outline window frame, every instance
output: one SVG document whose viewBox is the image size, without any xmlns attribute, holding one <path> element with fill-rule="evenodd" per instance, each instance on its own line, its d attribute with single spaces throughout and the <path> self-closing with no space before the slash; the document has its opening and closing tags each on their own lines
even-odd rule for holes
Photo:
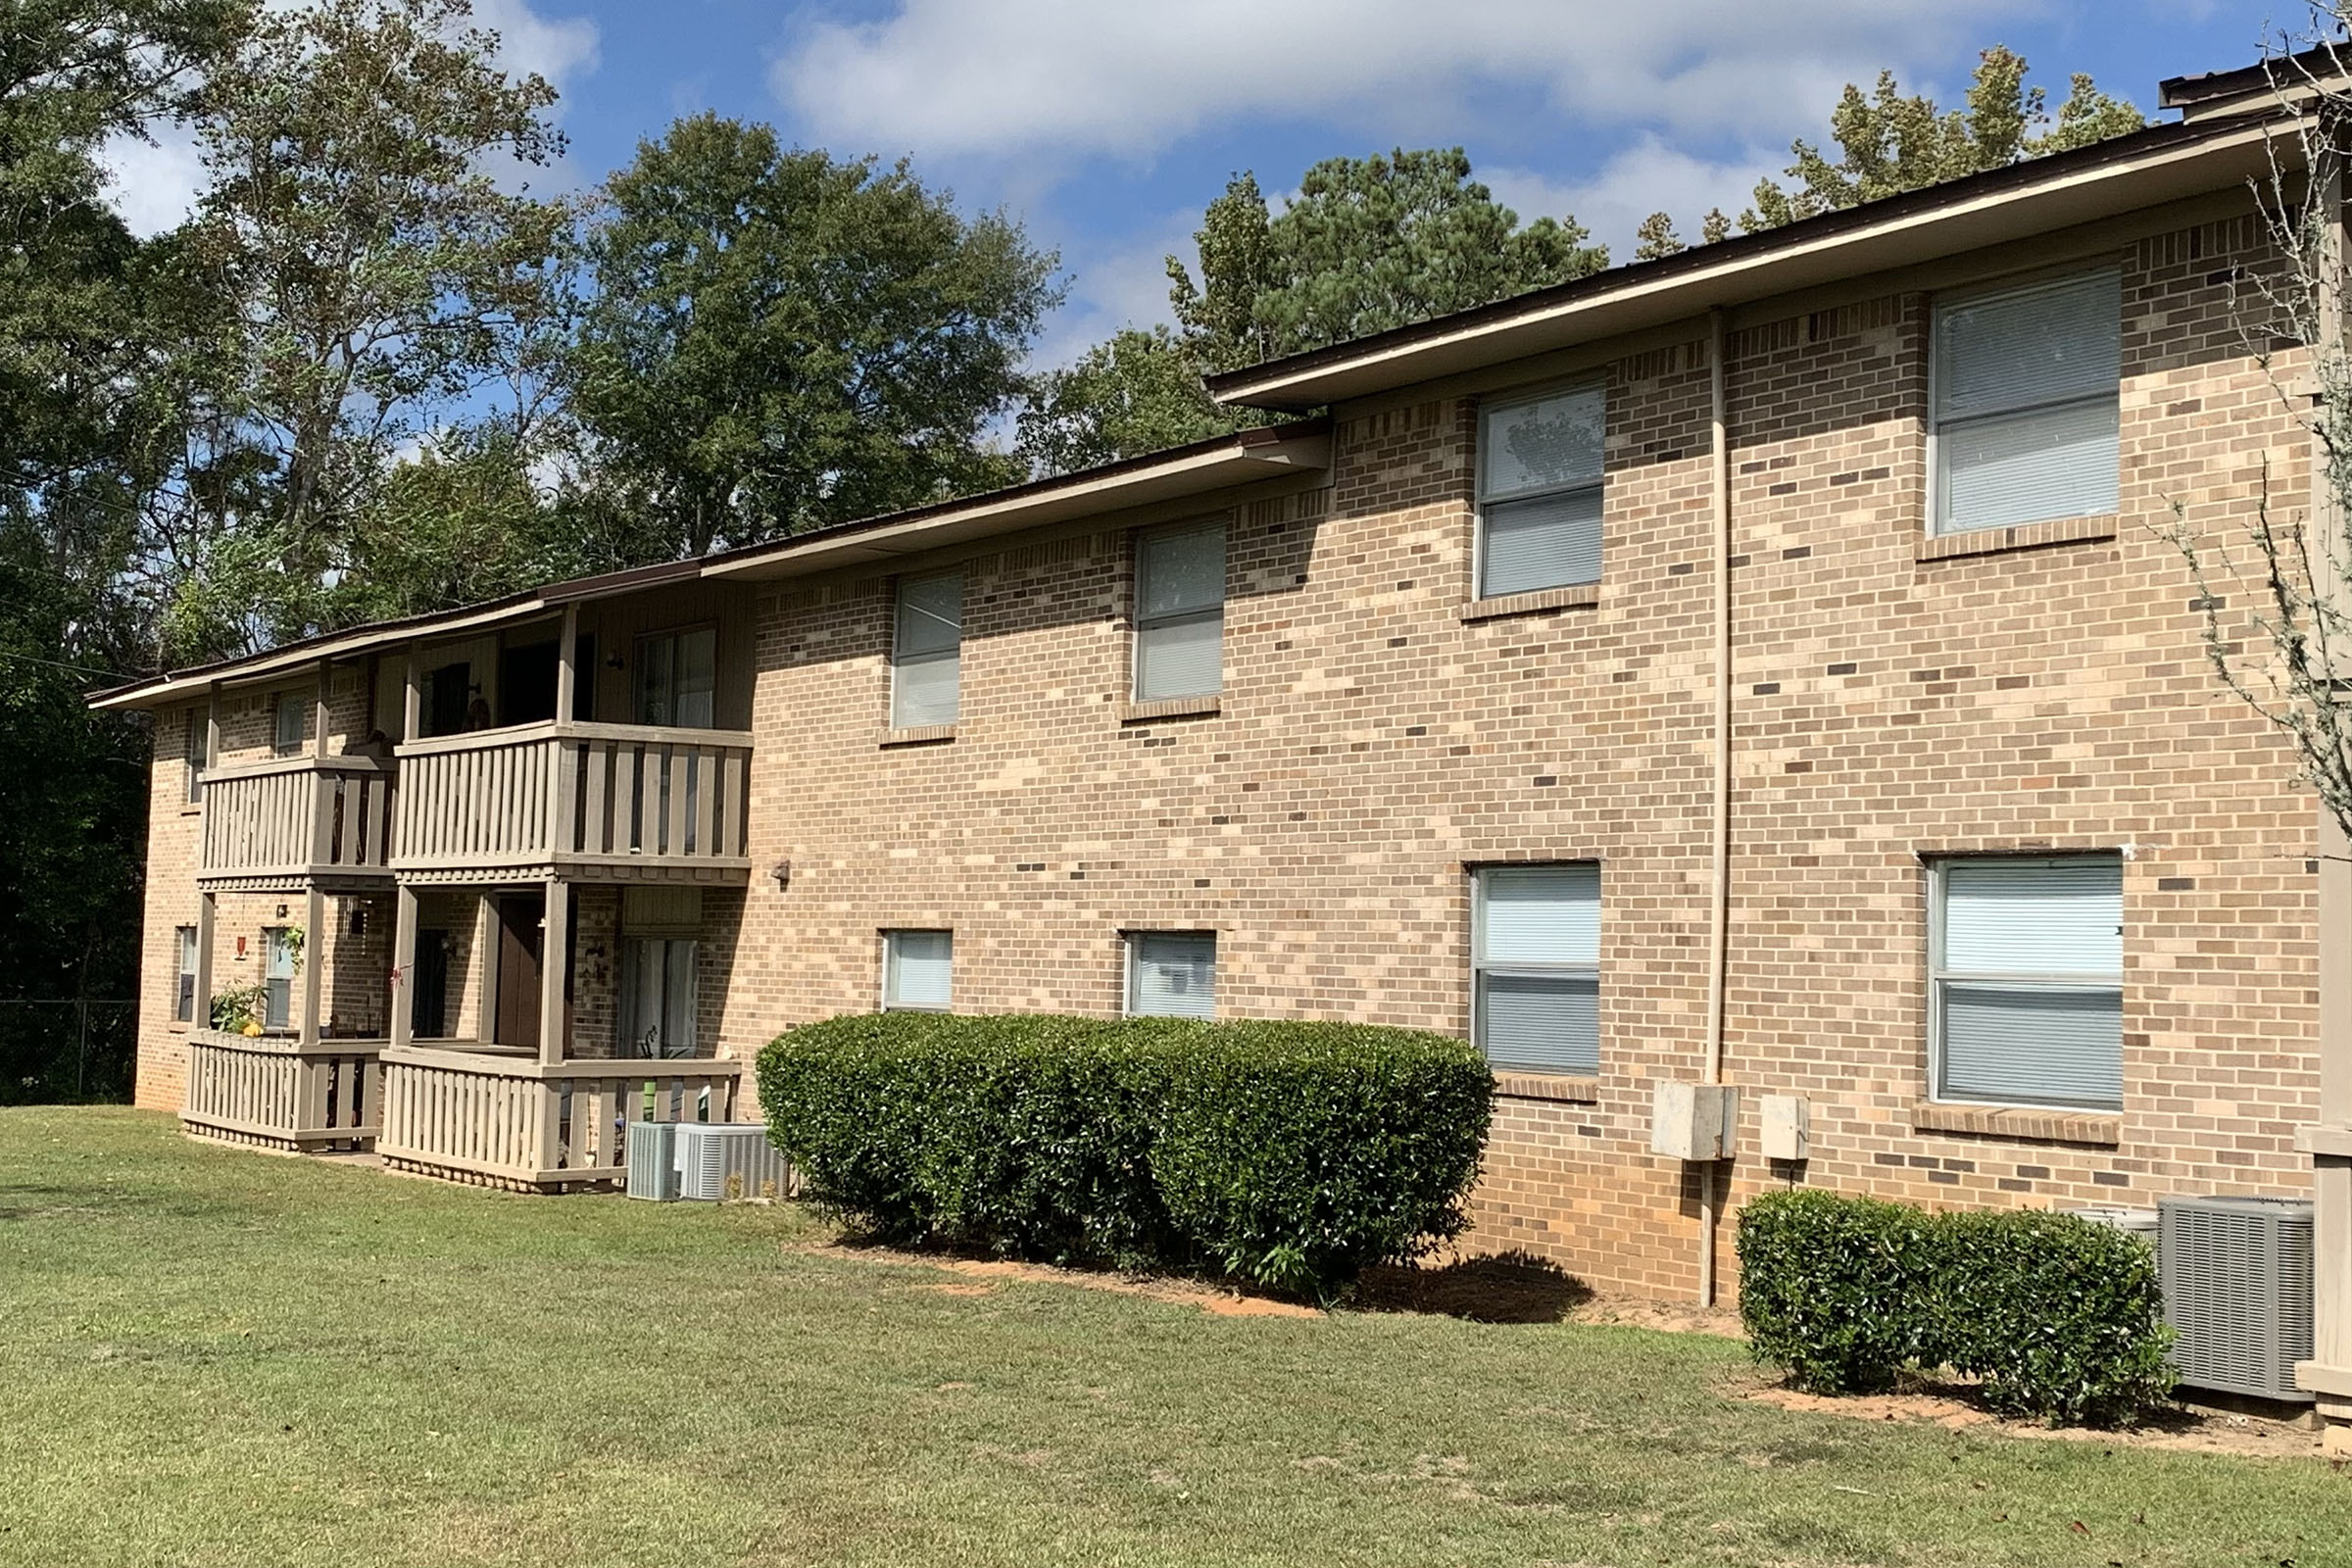
<svg viewBox="0 0 2352 1568">
<path fill-rule="evenodd" d="M 961 691 L 960 668 L 965 633 L 965 593 L 968 578 L 961 565 L 939 570 L 902 576 L 894 582 L 892 598 L 892 635 L 890 664 L 889 727 L 896 729 L 939 727 L 960 723 Z M 903 647 L 907 589 L 953 579 L 956 584 L 957 614 L 955 643 L 950 649 L 908 654 Z M 907 723 L 899 709 L 904 688 L 901 672 L 909 662 L 934 663 L 953 662 L 956 671 L 955 714 L 951 718 L 932 720 L 922 724 Z"/>
<path fill-rule="evenodd" d="M 619 982 L 615 989 L 614 1054 L 632 1060 L 680 1060 L 697 1058 L 700 1044 L 701 956 L 699 936 L 664 925 L 638 930 L 623 930 L 619 939 Z M 682 1050 L 669 1049 L 677 1043 L 662 1038 L 660 1051 L 639 1054 L 643 1043 L 633 1031 L 642 996 L 634 951 L 647 943 L 661 948 L 662 995 L 660 1016 L 665 1024 L 670 1008 L 669 981 L 673 949 L 685 948 L 689 997 L 684 1012 L 690 1037 Z"/>
<path fill-rule="evenodd" d="M 1600 503 L 1597 545 L 1605 547 L 1608 467 L 1606 450 L 1610 411 L 1608 376 L 1603 372 L 1588 372 L 1563 379 L 1516 387 L 1481 395 L 1475 402 L 1472 464 L 1472 500 L 1471 597 L 1473 601 L 1599 585 L 1605 573 L 1605 549 L 1596 551 L 1601 562 L 1590 581 L 1551 584 L 1513 590 L 1503 596 L 1491 593 L 1486 582 L 1489 530 L 1488 508 L 1494 501 L 1516 503 L 1587 491 L 1594 492 Z M 1597 477 L 1525 491 L 1498 498 L 1488 495 L 1489 420 L 1494 411 L 1586 391 L 1595 391 L 1600 395 L 1603 460 Z"/>
<path fill-rule="evenodd" d="M 630 722 L 647 727 L 710 730 L 718 729 L 722 662 L 719 642 L 719 623 L 712 618 L 640 631 L 632 641 L 631 656 L 636 662 L 629 684 Z M 706 725 L 687 724 L 677 718 L 678 692 L 676 646 L 687 637 L 709 630 L 712 638 L 710 722 Z M 642 717 L 648 645 L 666 641 L 672 644 L 667 700 L 671 712 L 667 719 L 654 720 Z"/>
<path fill-rule="evenodd" d="M 185 771 L 183 807 L 196 807 L 202 804 L 202 775 L 209 760 L 210 741 L 210 716 L 208 711 L 199 708 L 189 708 L 187 711 L 186 725 L 183 737 L 182 760 Z"/>
<path fill-rule="evenodd" d="M 2122 858 L 2119 851 L 2096 850 L 1945 855 L 1926 858 L 1928 903 L 1927 957 L 1927 1100 L 1933 1104 L 1979 1108 L 2015 1108 L 2082 1115 L 2115 1115 L 2124 1108 L 2121 1093 L 2115 1104 L 2036 1100 L 2015 1095 L 1999 1099 L 1974 1099 L 1951 1096 L 1944 1091 L 1945 986 L 1952 982 L 1995 985 L 2007 990 L 2037 990 L 2058 993 L 2113 992 L 2117 998 L 2120 1024 L 2124 988 L 2124 964 L 2120 961 L 2114 976 L 2096 976 L 2067 971 L 1998 972 L 1949 969 L 1944 958 L 1946 873 L 1954 865 L 1994 861 L 2049 861 Z M 2119 1027 L 2119 1080 L 2125 1061 Z M 2127 932 L 2119 929 L 2119 946 Z"/>
<path fill-rule="evenodd" d="M 287 688 L 275 693 L 272 711 L 271 756 L 277 759 L 288 759 L 302 756 L 308 739 L 310 725 L 302 710 L 313 704 L 305 701 L 302 688 Z M 292 735 L 287 734 L 289 713 L 293 714 Z"/>
<path fill-rule="evenodd" d="M 886 1012 L 951 1013 L 955 1008 L 955 931 L 954 927 L 881 927 L 881 967 L 879 979 L 880 1010 Z M 894 959 L 898 957 L 899 939 L 909 935 L 946 937 L 948 947 L 948 1002 L 934 1005 L 898 1001 L 893 995 Z"/>
<path fill-rule="evenodd" d="M 200 938 L 199 925 L 183 924 L 173 927 L 175 972 L 174 985 L 173 1022 L 192 1026 L 197 1022 L 195 990 L 200 959 L 197 945 Z"/>
<path fill-rule="evenodd" d="M 1210 1007 L 1207 1016 L 1193 1021 L 1218 1021 L 1221 1017 L 1221 973 L 1219 932 L 1213 928 L 1135 928 L 1121 931 L 1124 968 L 1121 1017 L 1162 1017 L 1193 1018 L 1190 1014 L 1140 1011 L 1138 1004 L 1142 943 L 1149 938 L 1174 938 L 1207 943 L 1210 971 Z"/>
<path fill-rule="evenodd" d="M 294 982 L 299 977 L 300 965 L 286 940 L 287 925 L 273 924 L 263 928 L 262 977 L 263 997 L 263 1026 L 270 1030 L 289 1030 L 295 1027 Z M 285 954 L 287 973 L 282 977 L 271 973 L 281 954 Z M 284 986 L 284 998 L 281 1004 L 277 988 Z"/>
<path fill-rule="evenodd" d="M 1599 958 L 1601 926 L 1605 913 L 1606 863 L 1598 858 L 1578 858 L 1478 862 L 1466 866 L 1470 885 L 1469 1039 L 1493 1071 L 1530 1076 L 1597 1077 L 1605 1061 L 1599 1028 L 1603 966 Z M 1595 958 L 1591 962 L 1491 963 L 1484 957 L 1487 918 L 1487 880 L 1491 873 L 1592 866 L 1595 874 Z M 1595 1016 L 1594 1062 L 1590 1074 L 1566 1067 L 1545 1069 L 1523 1066 L 1494 1066 L 1487 1053 L 1482 1003 L 1484 977 L 1490 973 L 1528 978 L 1591 979 L 1593 983 Z"/>
<path fill-rule="evenodd" d="M 2119 413 L 2117 510 L 2121 507 L 2120 395 L 2122 380 L 2120 342 L 2123 323 L 2121 290 L 2122 260 L 2118 258 L 2088 266 L 2071 263 L 1934 292 L 1929 303 L 1926 351 L 1927 393 L 1923 423 L 1926 431 L 1926 533 L 1932 539 L 1966 537 L 2008 527 L 2028 527 L 2070 520 L 2074 516 L 2106 516 L 2110 512 L 2075 514 L 2055 517 L 1956 528 L 1950 525 L 1942 434 L 1947 424 L 1937 414 L 1945 368 L 1939 348 L 1941 314 L 1949 307 L 1987 297 L 2107 272 L 2119 275 L 2119 370 L 2114 394 Z M 1954 428 L 2056 409 L 2088 405 L 2101 400 L 2094 394 L 2013 407 L 1950 421 Z"/>
<path fill-rule="evenodd" d="M 1231 596 L 1232 516 L 1222 514 L 1138 528 L 1133 534 L 1130 570 L 1131 627 L 1128 687 L 1131 700 L 1138 703 L 1220 700 L 1224 693 L 1225 612 Z M 1217 534 L 1220 562 L 1218 600 L 1213 608 L 1152 614 L 1147 612 L 1147 549 L 1152 542 L 1194 534 Z M 1156 629 L 1207 621 L 1213 618 L 1217 626 L 1218 675 L 1216 685 L 1205 691 L 1146 695 L 1143 685 L 1146 634 Z"/>
</svg>

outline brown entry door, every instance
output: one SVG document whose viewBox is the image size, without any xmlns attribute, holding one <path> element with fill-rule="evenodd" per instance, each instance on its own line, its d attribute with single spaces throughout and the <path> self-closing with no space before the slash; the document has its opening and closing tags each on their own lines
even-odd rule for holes
<svg viewBox="0 0 2352 1568">
<path fill-rule="evenodd" d="M 498 1045 L 537 1050 L 540 1043 L 540 1020 L 544 894 L 507 894 L 498 899 L 499 923 L 497 1005 L 494 1040 Z"/>
</svg>

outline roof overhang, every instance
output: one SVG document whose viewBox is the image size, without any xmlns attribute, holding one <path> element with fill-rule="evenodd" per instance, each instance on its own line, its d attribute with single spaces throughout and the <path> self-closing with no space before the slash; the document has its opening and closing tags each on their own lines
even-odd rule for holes
<svg viewBox="0 0 2352 1568">
<path fill-rule="evenodd" d="M 1193 500 L 1241 486 L 1324 471 L 1330 465 L 1329 423 L 1313 420 L 1258 428 L 1130 461 L 960 501 L 812 533 L 711 559 L 703 564 L 704 576 L 760 580 L 798 576 L 844 568 L 865 567 L 992 536 L 1149 506 Z"/>
<path fill-rule="evenodd" d="M 1604 272 L 1479 309 L 1207 378 L 1210 392 L 1219 403 L 1288 411 L 1316 408 L 1692 318 L 1730 307 L 2047 233 L 2248 182 L 2301 157 L 2296 118 L 2281 113 L 2214 122 L 2163 125 L 2106 142 Z"/>
</svg>

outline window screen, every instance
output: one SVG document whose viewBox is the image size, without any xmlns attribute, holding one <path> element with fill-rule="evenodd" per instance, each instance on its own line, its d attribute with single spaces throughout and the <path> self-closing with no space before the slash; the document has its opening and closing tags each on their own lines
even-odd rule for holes
<svg viewBox="0 0 2352 1568">
<path fill-rule="evenodd" d="M 886 1010 L 948 1010 L 952 1001 L 953 932 L 944 930 L 897 930 L 884 932 L 884 1006 Z"/>
<path fill-rule="evenodd" d="M 173 1016 L 178 1022 L 194 1022 L 196 1015 L 197 928 L 190 926 L 175 927 L 176 968 L 176 985 Z"/>
<path fill-rule="evenodd" d="M 1135 695 L 1138 701 L 1217 694 L 1221 689 L 1222 621 L 1225 593 L 1225 532 L 1221 524 L 1143 534 L 1137 544 L 1137 628 Z"/>
<path fill-rule="evenodd" d="M 1596 384 L 1533 399 L 1488 405 L 1481 410 L 1479 447 L 1479 595 L 1492 597 L 1599 580 L 1605 397 Z"/>
<path fill-rule="evenodd" d="M 1938 865 L 1935 881 L 1938 903 L 1933 956 L 1936 1097 L 1955 1101 L 2111 1109 L 2122 1104 L 2122 887 L 2120 856 L 2100 855 L 2038 858 L 1953 859 Z"/>
<path fill-rule="evenodd" d="M 960 573 L 903 580 L 898 589 L 895 635 L 891 726 L 903 728 L 955 724 L 959 714 L 959 678 L 963 585 Z"/>
<path fill-rule="evenodd" d="M 1129 972 L 1128 1012 L 1136 1016 L 1170 1016 L 1211 1019 L 1215 1018 L 1216 944 L 1214 933 L 1133 933 L 1128 939 Z"/>
<path fill-rule="evenodd" d="M 1474 914 L 1474 1038 L 1496 1069 L 1588 1075 L 1598 1072 L 1599 865 L 1592 863 L 1493 867 L 1477 873 Z"/>
<path fill-rule="evenodd" d="M 1938 304 L 1934 322 L 1936 518 L 1938 531 L 1952 533 L 2118 510 L 2121 273 L 2111 269 Z"/>
</svg>

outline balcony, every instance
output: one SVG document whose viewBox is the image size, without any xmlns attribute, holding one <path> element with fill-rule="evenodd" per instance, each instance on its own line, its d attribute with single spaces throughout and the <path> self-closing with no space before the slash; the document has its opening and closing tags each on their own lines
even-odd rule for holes
<svg viewBox="0 0 2352 1568">
<path fill-rule="evenodd" d="M 381 887 L 389 876 L 393 804 L 393 763 L 376 758 L 305 756 L 206 771 L 201 777 L 202 832 L 197 881 L 205 891 L 270 890 L 311 885 L 366 891 Z"/>
<path fill-rule="evenodd" d="M 664 880 L 744 883 L 750 874 L 746 833 L 752 738 L 749 732 L 554 721 L 415 741 L 397 748 L 402 785 L 390 866 L 403 882 L 477 882 L 489 879 L 561 877 L 581 881 Z"/>
<path fill-rule="evenodd" d="M 307 1043 L 284 1035 L 250 1038 L 227 1032 L 200 1028 L 189 1034 L 186 1092 L 180 1120 L 189 1132 L 222 1141 L 308 1152 L 369 1148 L 379 1133 L 384 1080 L 378 1057 L 385 1045 L 382 1040 L 324 1040 Z"/>
</svg>

